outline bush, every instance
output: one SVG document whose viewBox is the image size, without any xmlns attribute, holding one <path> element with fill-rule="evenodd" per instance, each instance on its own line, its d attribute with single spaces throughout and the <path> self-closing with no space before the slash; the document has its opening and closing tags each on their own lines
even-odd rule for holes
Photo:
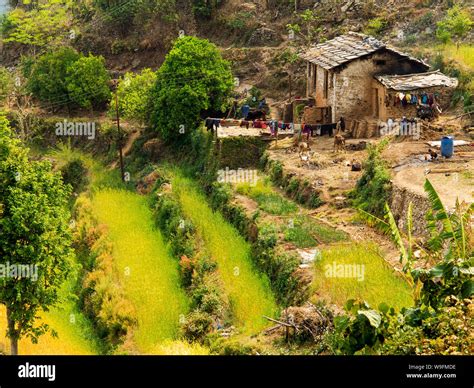
<svg viewBox="0 0 474 388">
<path fill-rule="evenodd" d="M 383 141 L 378 145 L 369 145 L 368 150 L 368 157 L 364 164 L 364 172 L 358 181 L 354 190 L 350 193 L 350 197 L 353 198 L 353 205 L 366 212 L 378 216 L 383 216 L 385 213 L 384 205 L 389 199 L 391 191 L 390 173 L 384 161 L 381 156 L 381 152 L 388 143 L 388 141 Z"/>
<path fill-rule="evenodd" d="M 45 102 L 58 103 L 72 103 L 69 97 L 67 81 L 68 70 L 81 56 L 73 49 L 65 47 L 45 54 L 39 57 L 31 69 L 31 73 L 27 83 L 28 87 L 34 96 L 40 100 Z"/>
<path fill-rule="evenodd" d="M 137 74 L 130 72 L 126 73 L 120 80 L 117 90 L 119 105 L 119 111 L 122 116 L 127 119 L 139 122 L 141 124 L 147 121 L 149 114 L 148 110 L 151 104 L 150 99 L 152 87 L 156 81 L 156 74 L 150 69 L 144 69 L 141 73 Z M 115 104 L 111 104 L 110 114 L 115 115 Z"/>
<path fill-rule="evenodd" d="M 41 101 L 51 103 L 52 107 L 57 109 L 64 105 L 71 107 L 79 107 L 86 108 L 99 107 L 109 100 L 110 94 L 108 83 L 110 78 L 105 67 L 104 58 L 91 55 L 85 57 L 70 48 L 62 48 L 42 55 L 32 67 L 27 85 L 32 94 Z"/>
<path fill-rule="evenodd" d="M 203 340 L 205 336 L 211 332 L 213 324 L 213 320 L 210 314 L 200 311 L 194 311 L 187 315 L 186 320 L 182 328 L 184 338 L 191 342 L 199 341 Z"/>
<path fill-rule="evenodd" d="M 69 97 L 72 103 L 82 108 L 102 107 L 109 100 L 111 95 L 108 84 L 111 79 L 105 67 L 105 60 L 102 56 L 97 57 L 90 54 L 86 57 L 82 56 L 68 67 L 66 81 Z"/>
<path fill-rule="evenodd" d="M 61 170 L 62 177 L 64 183 L 71 185 L 74 193 L 79 193 L 88 185 L 89 181 L 88 175 L 88 171 L 81 159 L 74 159 L 67 163 Z"/>
</svg>

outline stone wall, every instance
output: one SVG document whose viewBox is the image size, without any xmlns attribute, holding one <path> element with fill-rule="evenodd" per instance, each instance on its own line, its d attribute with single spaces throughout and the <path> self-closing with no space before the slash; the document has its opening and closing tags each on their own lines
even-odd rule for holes
<svg viewBox="0 0 474 388">
<path fill-rule="evenodd" d="M 427 196 L 414 193 L 408 190 L 404 187 L 393 185 L 390 203 L 390 207 L 394 216 L 397 221 L 399 228 L 406 231 L 408 207 L 410 202 L 412 203 L 413 234 L 416 236 L 426 236 L 427 231 L 426 228 L 426 215 L 431 208 L 429 200 Z"/>
<path fill-rule="evenodd" d="M 309 94 L 315 98 L 317 107 L 332 106 L 332 121 L 335 122 L 339 117 L 343 116 L 348 120 L 361 119 L 367 117 L 375 117 L 376 113 L 374 106 L 375 105 L 374 96 L 373 79 L 375 75 L 388 74 L 407 74 L 421 72 L 425 70 L 422 66 L 412 61 L 405 60 L 397 54 L 392 53 L 388 51 L 381 51 L 364 58 L 357 59 L 333 71 L 329 71 L 328 76 L 328 88 L 327 99 L 324 94 L 324 88 L 325 70 L 321 67 L 317 65 L 316 78 L 316 91 Z"/>
</svg>

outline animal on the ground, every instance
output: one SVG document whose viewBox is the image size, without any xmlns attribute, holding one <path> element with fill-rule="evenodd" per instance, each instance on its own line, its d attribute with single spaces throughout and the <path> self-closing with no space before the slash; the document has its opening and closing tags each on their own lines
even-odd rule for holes
<svg viewBox="0 0 474 388">
<path fill-rule="evenodd" d="M 430 148 L 429 150 L 428 148 L 428 152 L 431 158 L 431 160 L 437 160 L 438 156 L 438 153 Z M 425 157 L 425 160 L 427 160 L 427 157 Z"/>
<path fill-rule="evenodd" d="M 301 155 L 302 152 L 311 151 L 311 149 L 307 142 L 302 142 L 298 144 L 298 150 Z"/>
<path fill-rule="evenodd" d="M 334 144 L 333 151 L 345 150 L 345 140 L 344 136 L 340 134 L 336 134 L 334 137 Z"/>
</svg>

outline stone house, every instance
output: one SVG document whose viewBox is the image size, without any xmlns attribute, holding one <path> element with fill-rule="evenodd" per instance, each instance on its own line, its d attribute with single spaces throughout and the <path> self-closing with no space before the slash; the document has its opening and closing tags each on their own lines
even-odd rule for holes
<svg viewBox="0 0 474 388">
<path fill-rule="evenodd" d="M 342 116 L 349 122 L 356 120 L 387 120 L 391 115 L 395 119 L 410 115 L 415 118 L 413 111 L 405 109 L 406 105 L 387 105 L 389 98 L 399 92 L 413 90 L 420 88 L 427 92 L 443 94 L 457 85 L 457 81 L 445 76 L 438 72 L 428 72 L 429 66 L 424 62 L 400 51 L 372 37 L 360 33 L 351 32 L 314 46 L 299 55 L 307 64 L 307 87 L 306 94 L 313 102 L 312 107 L 305 109 L 303 120 L 307 123 L 320 123 L 335 122 Z M 444 104 L 450 97 L 442 97 Z"/>
</svg>

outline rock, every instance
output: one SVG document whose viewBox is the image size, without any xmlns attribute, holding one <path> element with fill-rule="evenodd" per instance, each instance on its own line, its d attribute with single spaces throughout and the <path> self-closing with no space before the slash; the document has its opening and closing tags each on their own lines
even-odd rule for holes
<svg viewBox="0 0 474 388">
<path fill-rule="evenodd" d="M 282 40 L 280 35 L 275 31 L 269 28 L 265 27 L 260 27 L 254 31 L 248 40 L 247 44 L 250 46 L 276 46 L 280 44 Z"/>
</svg>

